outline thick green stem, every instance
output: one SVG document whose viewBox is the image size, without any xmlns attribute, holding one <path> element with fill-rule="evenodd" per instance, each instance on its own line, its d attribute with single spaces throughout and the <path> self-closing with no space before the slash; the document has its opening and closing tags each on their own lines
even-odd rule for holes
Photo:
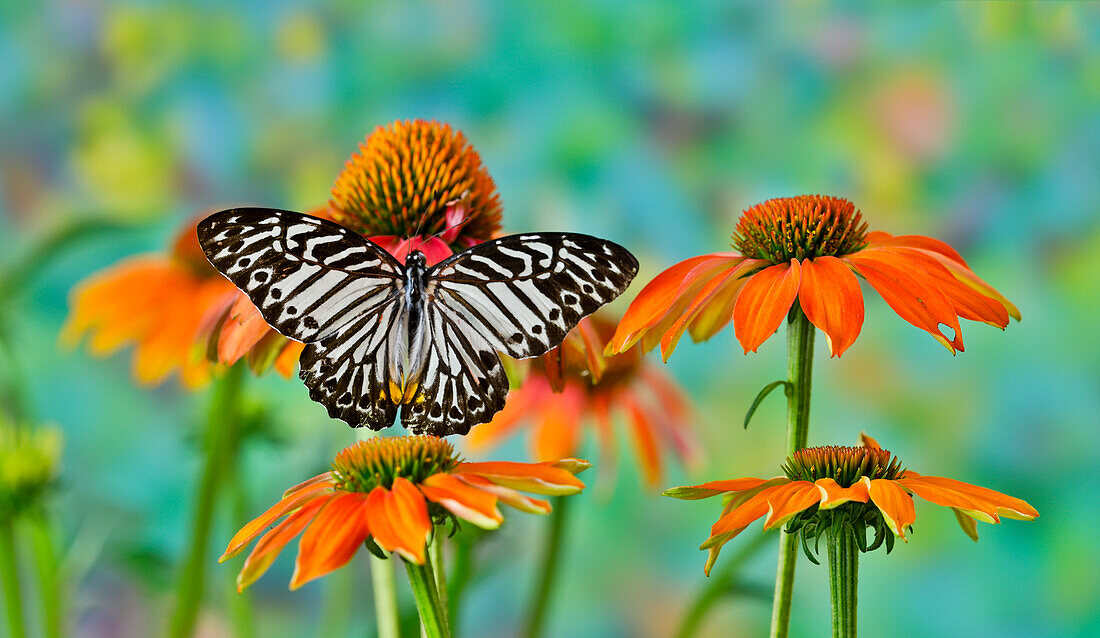
<svg viewBox="0 0 1100 638">
<path fill-rule="evenodd" d="M 423 565 L 418 565 L 412 562 L 404 561 L 408 572 L 410 583 L 420 616 L 422 631 L 427 638 L 450 638 L 450 633 L 446 618 L 446 612 L 441 602 L 431 561 L 427 560 Z"/>
<path fill-rule="evenodd" d="M 429 554 L 436 580 L 437 592 L 445 620 L 454 634 L 455 629 L 451 622 L 449 611 L 448 591 L 446 570 L 444 558 L 444 539 L 437 531 L 428 547 Z"/>
<path fill-rule="evenodd" d="M 559 497 L 554 501 L 549 533 L 544 549 L 539 570 L 539 577 L 532 601 L 524 635 L 527 638 L 538 638 L 542 632 L 558 568 L 561 561 L 560 555 L 568 512 L 567 499 Z"/>
<path fill-rule="evenodd" d="M 679 638 L 690 638 L 696 634 L 707 615 L 716 603 L 731 592 L 738 573 L 744 564 L 760 550 L 772 541 L 771 534 L 760 534 L 751 542 L 742 546 L 729 560 L 723 560 L 719 571 L 712 573 L 706 584 L 685 614 L 675 635 Z"/>
<path fill-rule="evenodd" d="M 14 521 L 10 518 L 0 519 L 0 583 L 4 589 L 5 614 L 8 620 L 9 631 L 12 638 L 25 638 L 26 632 L 22 606 L 22 600 L 16 555 L 14 535 Z"/>
<path fill-rule="evenodd" d="M 232 460 L 239 418 L 238 404 L 243 380 L 244 364 L 231 367 L 216 383 L 209 411 L 203 449 L 205 462 L 198 489 L 198 498 L 192 524 L 188 553 L 178 580 L 176 607 L 171 617 L 168 635 L 172 638 L 188 638 L 193 634 L 203 595 L 206 563 L 212 559 L 207 554 L 215 505 L 226 467 Z"/>
<path fill-rule="evenodd" d="M 39 602 L 42 620 L 42 633 L 47 638 L 61 638 L 63 625 L 63 612 L 62 602 L 64 597 L 60 587 L 59 576 L 59 558 L 55 550 L 54 531 L 47 513 L 43 512 L 29 518 L 28 523 L 34 560 L 38 577 L 39 591 Z"/>
<path fill-rule="evenodd" d="M 832 620 L 832 638 L 855 638 L 857 633 L 856 629 L 857 619 L 858 551 L 855 539 L 851 530 L 842 526 L 836 533 L 832 531 L 828 532 L 828 551 Z"/>
<path fill-rule="evenodd" d="M 813 352 L 815 329 L 797 304 L 792 309 L 788 322 L 788 374 L 786 392 L 788 402 L 787 417 L 786 455 L 790 455 L 807 445 Z M 781 533 L 779 554 L 770 634 L 771 638 L 785 638 L 788 634 L 798 543 L 797 535 Z"/>
<path fill-rule="evenodd" d="M 453 552 L 451 572 L 448 582 L 448 617 L 451 623 L 454 633 L 458 634 L 458 628 L 460 623 L 459 614 L 461 607 L 461 601 L 472 578 L 472 541 L 466 540 L 452 543 Z"/>
</svg>

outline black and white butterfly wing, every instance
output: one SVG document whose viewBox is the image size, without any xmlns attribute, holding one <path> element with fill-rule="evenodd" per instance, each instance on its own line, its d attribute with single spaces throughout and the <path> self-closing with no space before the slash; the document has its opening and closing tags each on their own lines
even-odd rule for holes
<svg viewBox="0 0 1100 638">
<path fill-rule="evenodd" d="M 198 226 L 197 232 L 200 244 L 210 263 L 249 297 L 269 324 L 287 337 L 306 343 L 317 342 L 338 332 L 376 307 L 391 301 L 400 293 L 403 267 L 385 251 L 365 238 L 333 222 L 295 212 L 258 208 L 243 208 L 224 211 L 205 218 Z"/>
<path fill-rule="evenodd" d="M 389 400 L 389 358 L 395 334 L 404 321 L 401 291 L 403 267 L 382 249 L 361 236 L 337 224 L 295 212 L 266 209 L 233 209 L 210 216 L 198 225 L 199 242 L 211 263 L 249 297 L 269 324 L 287 337 L 307 344 L 300 361 L 302 377 L 310 391 L 310 397 L 326 406 L 329 414 L 356 427 L 364 425 L 376 430 L 392 425 L 399 407 Z"/>
<path fill-rule="evenodd" d="M 417 398 L 423 397 L 425 409 L 406 409 L 402 414 L 403 423 L 410 429 L 438 433 L 466 432 L 471 425 L 488 421 L 503 406 L 508 384 L 497 351 L 519 359 L 538 356 L 559 345 L 580 320 L 623 293 L 638 271 L 638 262 L 630 252 L 615 243 L 576 233 L 538 233 L 514 235 L 485 242 L 455 255 L 431 268 L 426 275 L 425 295 L 431 341 Z"/>
</svg>

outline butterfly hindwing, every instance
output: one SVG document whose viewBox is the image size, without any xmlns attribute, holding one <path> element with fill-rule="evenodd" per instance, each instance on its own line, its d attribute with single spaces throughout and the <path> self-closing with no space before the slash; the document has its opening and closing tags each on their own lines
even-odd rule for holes
<svg viewBox="0 0 1100 638">
<path fill-rule="evenodd" d="M 466 434 L 473 425 L 489 421 L 504 405 L 509 386 L 508 378 L 495 348 L 483 336 L 466 324 L 462 318 L 448 315 L 446 309 L 436 304 L 428 304 L 426 310 L 426 344 L 425 357 L 419 383 L 402 412 L 402 424 L 413 433 L 440 436 L 451 434 Z"/>
<path fill-rule="evenodd" d="M 495 349 L 516 358 L 539 356 L 557 346 L 580 320 L 615 298 L 625 290 L 638 271 L 638 262 L 630 252 L 617 244 L 586 235 L 567 233 L 532 233 L 514 235 L 482 243 L 449 258 L 428 271 L 428 303 L 442 304 L 448 314 L 461 317 Z"/>
<path fill-rule="evenodd" d="M 269 324 L 284 335 L 296 340 L 309 343 L 331 336 L 387 300 L 400 288 L 402 267 L 389 254 L 363 237 L 335 223 L 299 213 L 261 208 L 229 209 L 207 217 L 198 226 L 199 241 L 211 264 L 247 294 Z"/>
</svg>

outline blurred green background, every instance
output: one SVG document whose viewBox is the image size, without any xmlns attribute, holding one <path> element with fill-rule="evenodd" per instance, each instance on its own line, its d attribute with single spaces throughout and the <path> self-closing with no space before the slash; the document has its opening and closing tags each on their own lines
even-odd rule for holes
<svg viewBox="0 0 1100 638">
<path fill-rule="evenodd" d="M 959 531 L 951 512 L 921 501 L 912 542 L 862 560 L 860 624 L 864 635 L 1081 636 L 1100 633 L 1096 477 L 1100 453 L 1100 348 L 1097 344 L 1100 256 L 1100 12 L 1094 3 L 948 3 L 875 10 L 868 5 L 591 2 L 331 2 L 307 11 L 285 2 L 122 3 L 75 0 L 42 3 L 0 2 L 0 267 L 16 265 L 38 239 L 72 221 L 109 219 L 113 223 L 24 270 L 22 294 L 8 302 L 2 317 L 19 346 L 13 358 L 38 421 L 60 425 L 66 437 L 62 483 L 54 500 L 72 568 L 69 631 L 79 637 L 146 637 L 163 629 L 177 559 L 184 549 L 199 462 L 194 445 L 207 396 L 183 392 L 174 379 L 152 392 L 133 386 L 127 353 L 103 360 L 57 349 L 56 338 L 73 284 L 122 257 L 163 248 L 181 222 L 200 212 L 244 203 L 303 210 L 323 203 L 344 161 L 374 126 L 415 117 L 443 120 L 466 132 L 500 187 L 507 231 L 570 229 L 613 238 L 634 250 L 644 268 L 628 299 L 656 272 L 687 256 L 724 249 L 741 209 L 772 196 L 831 193 L 855 200 L 873 229 L 938 236 L 959 249 L 977 272 L 1019 305 L 1025 319 L 1004 331 L 966 322 L 966 352 L 954 357 L 869 293 L 863 335 L 843 359 L 830 360 L 819 338 L 810 442 L 852 444 L 864 429 L 920 473 L 951 476 L 1023 497 L 1042 513 L 1037 522 L 982 526 L 976 546 Z M 548 636 L 667 636 L 703 582 L 701 542 L 718 512 L 718 502 L 677 502 L 642 490 L 633 464 L 624 461 L 613 493 L 580 496 Z M 706 345 L 682 345 L 668 366 L 697 401 L 698 431 L 709 457 L 699 470 L 672 469 L 667 485 L 779 471 L 784 402 L 773 396 L 745 432 L 739 422 L 756 391 L 785 372 L 785 340 L 773 337 L 756 355 L 743 356 L 729 328 Z M 257 514 L 289 485 L 316 473 L 355 434 L 308 400 L 303 385 L 272 375 L 249 383 L 251 397 L 275 412 L 269 439 L 249 446 L 240 478 L 248 513 Z M 348 602 L 353 636 L 370 636 L 373 627 L 366 560 L 291 594 L 285 589 L 294 559 L 289 551 L 251 591 L 262 636 L 312 636 Z M 465 635 L 511 636 L 521 620 L 545 521 L 510 511 L 507 523 L 478 550 L 485 572 L 470 595 L 462 622 Z M 775 556 L 770 546 L 748 565 L 744 588 L 708 620 L 702 636 L 757 636 L 767 631 Z M 213 564 L 234 524 L 226 510 L 217 518 L 201 636 L 229 636 L 226 601 L 236 565 Z M 826 568 L 800 562 L 794 612 L 794 635 L 824 635 L 828 611 Z M 495 458 L 525 458 L 519 441 L 493 452 Z"/>
</svg>

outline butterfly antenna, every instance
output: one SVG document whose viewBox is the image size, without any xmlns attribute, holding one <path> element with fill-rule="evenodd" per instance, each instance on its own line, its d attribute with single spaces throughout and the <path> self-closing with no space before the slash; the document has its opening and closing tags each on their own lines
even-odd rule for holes
<svg viewBox="0 0 1100 638">
<path fill-rule="evenodd" d="M 442 229 L 427 239 L 437 238 L 454 228 L 460 227 L 473 219 L 477 215 L 477 210 L 475 212 L 459 220 L 453 224 Z"/>
</svg>

